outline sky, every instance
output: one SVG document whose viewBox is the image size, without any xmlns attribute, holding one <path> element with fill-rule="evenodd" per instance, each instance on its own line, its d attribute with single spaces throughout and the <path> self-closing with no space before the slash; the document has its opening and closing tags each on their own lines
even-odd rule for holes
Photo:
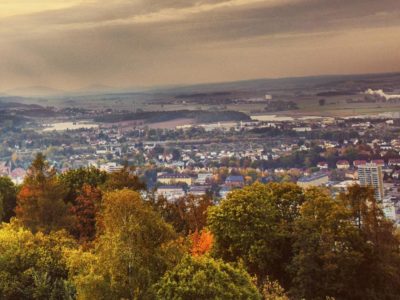
<svg viewBox="0 0 400 300">
<path fill-rule="evenodd" d="M 119 88 L 234 81 L 238 80 L 331 74 L 356 74 L 400 71 L 400 0 L 394 0 L 106 0 L 0 0 L 0 92 L 23 87 L 42 86 L 63 90 L 81 89 L 93 86 L 107 86 Z"/>
</svg>

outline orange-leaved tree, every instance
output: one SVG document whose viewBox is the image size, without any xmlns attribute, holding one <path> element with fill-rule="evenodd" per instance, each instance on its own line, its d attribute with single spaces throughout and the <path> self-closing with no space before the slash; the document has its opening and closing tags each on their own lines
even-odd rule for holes
<svg viewBox="0 0 400 300">
<path fill-rule="evenodd" d="M 96 235 L 96 218 L 99 208 L 101 201 L 102 195 L 101 191 L 97 188 L 87 184 L 84 184 L 80 193 L 77 197 L 74 205 L 70 209 L 71 213 L 75 216 L 75 221 L 72 230 L 73 235 L 82 243 L 93 241 Z"/>
<path fill-rule="evenodd" d="M 34 232 L 40 231 L 48 233 L 54 230 L 69 228 L 72 222 L 72 218 L 69 212 L 68 206 L 64 201 L 65 190 L 63 186 L 57 178 L 55 169 L 49 166 L 48 162 L 45 160 L 45 156 L 39 153 L 34 160 L 27 173 L 27 174 L 17 198 L 17 202 L 16 215 L 18 220 L 26 227 L 30 229 Z"/>
<path fill-rule="evenodd" d="M 201 256 L 210 252 L 213 244 L 213 240 L 214 238 L 211 232 L 206 229 L 204 229 L 200 232 L 197 231 L 191 235 L 191 243 L 192 241 L 191 254 L 194 256 Z"/>
</svg>

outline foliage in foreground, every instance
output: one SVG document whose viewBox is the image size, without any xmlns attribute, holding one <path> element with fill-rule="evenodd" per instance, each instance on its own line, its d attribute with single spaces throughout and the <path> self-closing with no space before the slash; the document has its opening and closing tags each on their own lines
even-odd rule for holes
<svg viewBox="0 0 400 300">
<path fill-rule="evenodd" d="M 393 224 L 385 218 L 374 197 L 373 189 L 357 186 L 351 187 L 348 192 L 334 199 L 323 190 L 315 188 L 303 191 L 294 185 L 273 183 L 265 185 L 258 184 L 233 192 L 220 205 L 210 209 L 208 220 L 210 229 L 214 237 L 214 254 L 230 262 L 243 261 L 250 274 L 257 276 L 260 287 L 267 277 L 279 281 L 290 294 L 291 299 L 324 299 L 328 297 L 340 299 L 397 299 L 400 292 L 400 243 Z"/>
<path fill-rule="evenodd" d="M 72 249 L 76 246 L 76 242 L 67 236 L 65 232 L 52 233 L 48 235 L 41 233 L 33 234 L 28 230 L 17 227 L 15 224 L 3 224 L 0 228 L 0 291 L 1 299 L 73 299 L 75 295 L 75 290 L 72 284 L 68 280 L 68 272 L 63 253 L 64 249 Z"/>
<path fill-rule="evenodd" d="M 196 257 L 186 256 L 174 269 L 166 273 L 154 288 L 156 292 L 157 299 L 202 299 L 206 300 L 211 299 L 242 300 L 261 299 L 261 296 L 251 278 L 241 266 L 235 267 L 220 260 L 215 260 L 206 256 L 200 257 Z"/>
<path fill-rule="evenodd" d="M 173 203 L 160 199 L 146 200 L 137 192 L 145 187 L 131 170 L 127 168 L 110 176 L 92 168 L 59 175 L 47 164 L 43 156 L 39 155 L 30 168 L 28 176 L 20 188 L 15 186 L 7 179 L 0 178 L 0 217 L 8 223 L 16 204 L 16 218 L 7 224 L 0 225 L 0 299 L 88 299 L 224 299 L 316 299 L 397 299 L 400 292 L 400 242 L 393 223 L 386 219 L 370 188 L 355 186 L 334 199 L 325 189 L 313 188 L 304 190 L 294 184 L 284 183 L 255 184 L 233 192 L 217 206 L 212 206 L 211 199 L 190 196 Z"/>
</svg>

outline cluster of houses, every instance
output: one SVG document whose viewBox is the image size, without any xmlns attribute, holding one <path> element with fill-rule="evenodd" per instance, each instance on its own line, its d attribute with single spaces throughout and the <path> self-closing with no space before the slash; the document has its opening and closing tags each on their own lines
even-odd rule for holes
<svg viewBox="0 0 400 300">
<path fill-rule="evenodd" d="M 204 196 L 211 193 L 211 181 L 214 175 L 213 173 L 199 173 L 196 178 L 185 174 L 174 173 L 170 174 L 166 173 L 162 173 L 157 175 L 157 181 L 159 184 L 156 190 L 156 195 L 165 197 L 169 201 L 174 201 L 188 194 L 196 196 Z M 244 176 L 235 176 L 231 175 L 226 178 L 224 182 L 220 187 L 219 195 L 221 198 L 225 198 L 228 192 L 235 188 L 242 188 L 245 184 Z"/>
<path fill-rule="evenodd" d="M 26 175 L 26 171 L 22 168 L 16 168 L 12 169 L 10 164 L 9 164 L 6 162 L 0 161 L 0 176 L 2 176 L 9 177 L 12 181 L 14 184 L 18 185 L 22 183 Z"/>
</svg>

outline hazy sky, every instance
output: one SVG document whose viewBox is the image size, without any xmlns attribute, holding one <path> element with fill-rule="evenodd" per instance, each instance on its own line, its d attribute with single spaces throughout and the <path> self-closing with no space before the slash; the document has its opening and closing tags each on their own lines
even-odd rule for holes
<svg viewBox="0 0 400 300">
<path fill-rule="evenodd" d="M 239 80 L 243 79 L 308 75 L 400 71 L 400 0 L 0 0 L 0 91 L 27 86 L 45 86 L 66 90 L 101 84 L 118 87 L 129 87 Z"/>
</svg>

